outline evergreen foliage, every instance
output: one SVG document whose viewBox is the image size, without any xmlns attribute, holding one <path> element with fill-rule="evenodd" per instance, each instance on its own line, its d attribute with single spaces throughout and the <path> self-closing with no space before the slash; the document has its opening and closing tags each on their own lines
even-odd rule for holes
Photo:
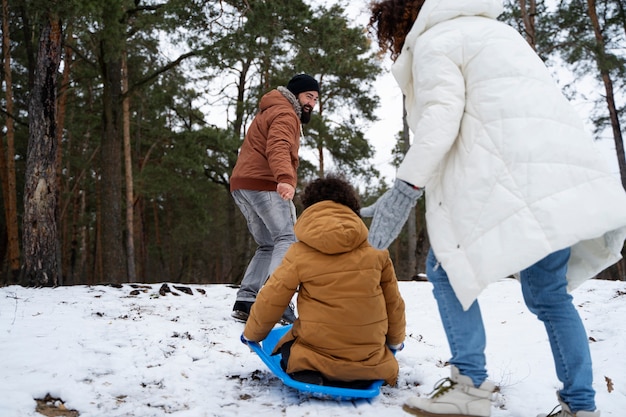
<svg viewBox="0 0 626 417">
<path fill-rule="evenodd" d="M 229 178 L 247 127 L 256 112 L 260 96 L 271 89 L 284 84 L 297 72 L 309 72 L 328 85 L 323 118 L 318 111 L 310 132 L 325 130 L 333 137 L 324 141 L 339 166 L 357 175 L 371 175 L 368 159 L 374 153 L 362 134 L 378 102 L 371 85 L 379 70 L 371 58 L 363 31 L 351 27 L 341 8 L 315 10 L 302 1 L 260 1 L 234 2 L 119 0 L 104 3 L 91 0 L 74 0 L 54 4 L 63 23 L 65 54 L 59 72 L 58 97 L 64 96 L 64 126 L 61 144 L 59 191 L 59 226 L 64 284 L 125 282 L 124 261 L 111 270 L 112 259 L 125 257 L 124 234 L 133 233 L 138 281 L 237 282 L 255 247 L 229 193 Z M 32 0 L 10 8 L 13 87 L 16 111 L 16 161 L 18 201 L 22 201 L 28 133 L 28 96 L 31 91 L 42 6 L 50 3 Z M 122 213 L 124 209 L 121 150 L 121 101 L 128 97 L 130 104 L 130 139 L 132 156 L 135 220 L 134 231 L 125 230 Z M 304 157 L 299 167 L 303 182 L 318 175 L 318 163 Z M 124 54 L 128 64 L 128 92 L 121 91 L 121 59 Z M 62 70 L 69 69 L 69 82 L 61 84 Z M 102 238 L 113 230 L 119 230 L 113 241 Z M 6 262 L 2 252 L 2 275 L 5 282 Z M 352 108 L 347 116 L 339 114 L 347 104 Z M 318 125 L 331 123 L 335 126 L 322 129 Z M 314 33 L 324 30 L 322 38 Z"/>
</svg>

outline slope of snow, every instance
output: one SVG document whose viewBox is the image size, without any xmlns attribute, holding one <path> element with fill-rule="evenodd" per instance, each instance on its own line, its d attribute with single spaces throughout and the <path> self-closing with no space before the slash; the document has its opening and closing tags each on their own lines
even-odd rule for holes
<svg viewBox="0 0 626 417">
<path fill-rule="evenodd" d="M 401 373 L 397 387 L 382 386 L 379 396 L 370 401 L 340 403 L 308 398 L 283 385 L 239 339 L 244 326 L 229 317 L 237 289 L 226 285 L 190 285 L 164 284 L 109 286 L 80 286 L 36 289 L 13 286 L 0 288 L 0 417 L 42 416 L 35 409 L 35 400 L 49 396 L 63 400 L 65 407 L 78 411 L 82 417 L 213 416 L 409 416 L 401 408 L 405 399 L 414 395 L 428 396 L 437 380 L 450 375 L 445 365 L 449 352 L 429 282 L 400 282 L 400 288 L 407 307 L 407 337 L 405 349 L 397 354 Z M 487 358 L 490 377 L 499 387 L 492 409 L 492 417 L 527 417 L 551 410 L 556 403 L 555 391 L 559 388 L 544 327 L 524 306 L 518 281 L 507 279 L 492 285 L 481 295 L 480 301 L 488 337 Z M 591 280 L 573 293 L 589 334 L 593 360 L 597 403 L 603 417 L 624 417 L 626 413 L 626 283 Z"/>
</svg>

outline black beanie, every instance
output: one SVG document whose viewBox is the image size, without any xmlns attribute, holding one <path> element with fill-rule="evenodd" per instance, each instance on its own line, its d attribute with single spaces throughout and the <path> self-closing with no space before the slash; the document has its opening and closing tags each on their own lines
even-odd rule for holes
<svg viewBox="0 0 626 417">
<path fill-rule="evenodd" d="M 296 97 L 301 93 L 307 91 L 315 91 L 319 93 L 319 85 L 317 81 L 312 77 L 306 74 L 300 74 L 295 76 L 291 79 L 287 85 L 287 89 L 291 91 Z"/>
</svg>

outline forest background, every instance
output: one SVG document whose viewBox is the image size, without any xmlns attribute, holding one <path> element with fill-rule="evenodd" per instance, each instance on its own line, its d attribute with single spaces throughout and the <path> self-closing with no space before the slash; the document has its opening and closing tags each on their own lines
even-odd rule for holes
<svg viewBox="0 0 626 417">
<path fill-rule="evenodd" d="M 363 24 L 347 14 L 346 7 L 366 9 L 369 2 L 280 0 L 106 0 L 2 0 L 2 72 L 0 172 L 2 191 L 0 225 L 0 285 L 15 284 L 42 286 L 133 282 L 238 283 L 256 246 L 229 193 L 229 178 L 248 125 L 254 117 L 260 96 L 303 71 L 320 80 L 321 96 L 312 121 L 304 129 L 298 188 L 330 171 L 340 172 L 357 186 L 364 206 L 374 202 L 389 186 L 372 160 L 375 148 L 364 133 L 380 113 L 380 99 L 374 86 L 390 58 L 377 56 L 377 47 Z M 623 0 L 506 0 L 503 19 L 517 29 L 544 60 L 569 98 L 585 104 L 587 122 L 596 139 L 612 140 L 621 182 L 626 186 L 623 134 L 626 78 L 626 6 Z M 415 279 L 421 272 L 428 245 L 422 198 L 400 237 L 389 247 L 400 280 Z M 390 158 L 397 166 L 410 142 L 407 124 L 384 139 L 396 143 Z M 601 279 L 625 280 L 624 260 L 602 274 Z M 398 112 L 384 109 L 384 118 L 402 119 L 401 105 Z"/>
</svg>

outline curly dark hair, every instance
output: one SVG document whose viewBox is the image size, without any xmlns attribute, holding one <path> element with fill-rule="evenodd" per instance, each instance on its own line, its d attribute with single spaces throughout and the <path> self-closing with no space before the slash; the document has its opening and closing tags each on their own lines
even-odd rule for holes
<svg viewBox="0 0 626 417">
<path fill-rule="evenodd" d="M 306 186 L 302 195 L 301 200 L 305 209 L 316 203 L 323 201 L 330 200 L 346 206 L 360 216 L 360 202 L 356 192 L 350 183 L 341 176 L 336 174 L 330 174 L 323 178 L 316 179 Z"/>
<path fill-rule="evenodd" d="M 401 53 L 407 35 L 412 27 L 425 0 L 385 0 L 381 1 L 372 1 L 370 5 L 371 14 L 368 26 L 369 31 L 374 33 L 377 37 L 381 56 L 390 51 L 391 58 L 394 62 Z"/>
</svg>

